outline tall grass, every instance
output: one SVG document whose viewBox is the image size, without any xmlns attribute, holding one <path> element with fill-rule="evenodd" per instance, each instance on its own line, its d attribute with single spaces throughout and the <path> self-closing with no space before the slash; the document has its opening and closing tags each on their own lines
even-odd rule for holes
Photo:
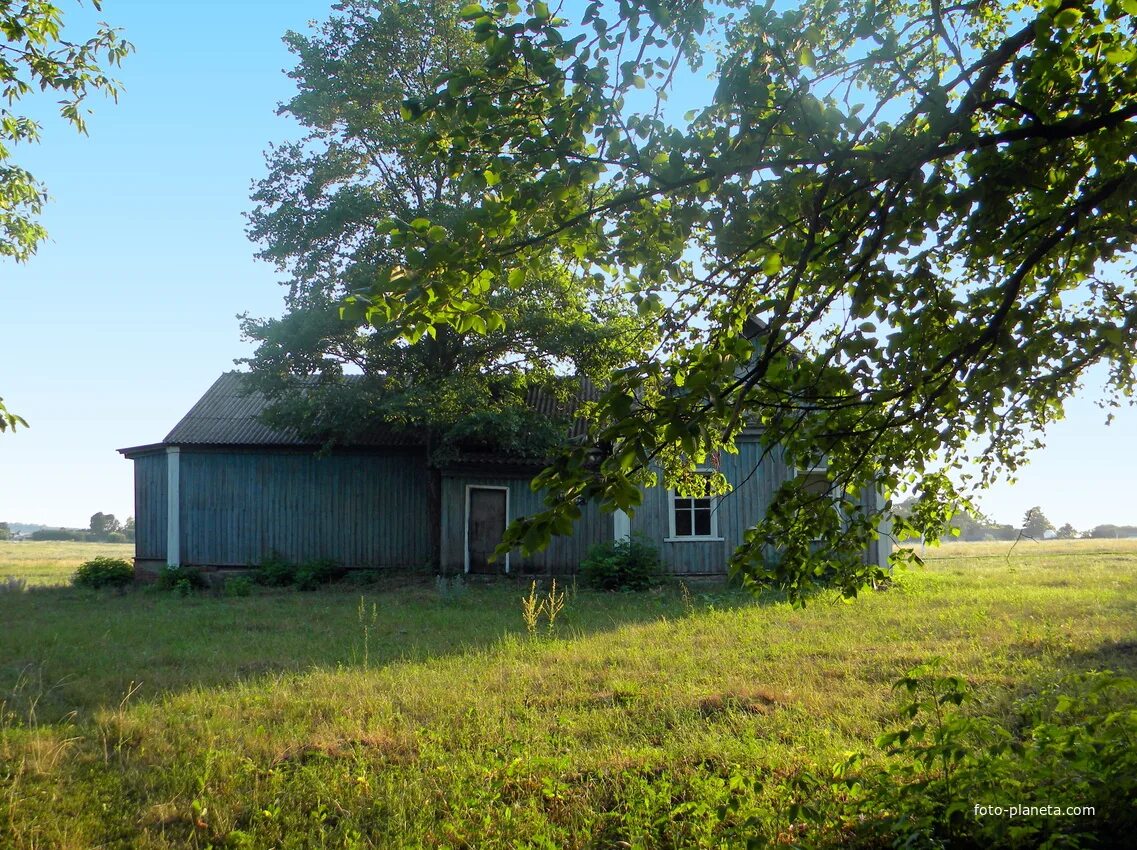
<svg viewBox="0 0 1137 850">
<path fill-rule="evenodd" d="M 0 596 L 0 834 L 14 847 L 709 847 L 744 842 L 748 833 L 772 842 L 816 842 L 785 795 L 788 782 L 838 763 L 851 751 L 869 752 L 900 702 L 890 684 L 915 665 L 939 656 L 981 694 L 987 711 L 1008 713 L 1013 702 L 1081 669 L 1137 669 L 1137 549 L 1068 554 L 1020 546 L 1008 557 L 945 556 L 850 605 L 820 597 L 803 611 L 712 587 L 633 594 L 572 593 L 557 618 L 556 636 L 528 637 L 517 585 L 472 587 L 458 598 L 441 598 L 431 586 L 384 592 L 272 592 L 246 598 L 99 595 L 61 588 Z"/>
</svg>

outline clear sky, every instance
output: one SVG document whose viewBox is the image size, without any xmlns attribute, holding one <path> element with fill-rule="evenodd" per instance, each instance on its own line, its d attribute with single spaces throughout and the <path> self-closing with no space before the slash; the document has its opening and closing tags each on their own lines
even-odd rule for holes
<svg viewBox="0 0 1137 850">
<path fill-rule="evenodd" d="M 295 137 L 297 128 L 274 111 L 293 91 L 285 72 L 293 63 L 280 38 L 328 16 L 331 0 L 107 0 L 101 14 L 62 0 L 70 38 L 86 37 L 100 18 L 122 27 L 137 49 L 117 74 L 127 88 L 118 105 L 94 99 L 89 138 L 81 138 L 43 111 L 44 142 L 18 151 L 17 161 L 47 184 L 52 199 L 43 218 L 51 236 L 32 260 L 22 266 L 0 258 L 0 397 L 32 427 L 0 436 L 0 520 L 85 527 L 95 511 L 133 515 L 131 466 L 114 449 L 159 441 L 221 372 L 252 351 L 240 338 L 236 314 L 275 315 L 281 311 L 283 291 L 272 267 L 257 261 L 243 230 L 251 180 L 265 174 L 262 153 L 269 143 Z M 1086 528 L 1099 523 L 1137 524 L 1137 504 L 1130 496 L 1137 473 L 1137 414 L 1123 409 L 1109 429 L 1088 396 L 1070 407 L 1068 420 L 1053 428 L 1047 445 L 1014 486 L 998 486 L 981 503 L 999 521 L 1017 523 L 1028 508 L 1039 504 L 1052 521 Z"/>
</svg>

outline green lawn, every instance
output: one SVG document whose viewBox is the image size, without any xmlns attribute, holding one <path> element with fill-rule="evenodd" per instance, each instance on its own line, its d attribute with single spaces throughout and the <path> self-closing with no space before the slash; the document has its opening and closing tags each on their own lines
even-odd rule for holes
<svg viewBox="0 0 1137 850">
<path fill-rule="evenodd" d="M 99 595 L 61 587 L 0 594 L 0 845 L 17 847 L 721 847 L 759 841 L 838 846 L 853 839 L 831 824 L 825 829 L 783 804 L 802 777 L 827 770 L 853 750 L 879 761 L 874 739 L 893 723 L 900 696 L 890 685 L 908 669 L 937 656 L 976 689 L 985 713 L 1009 717 L 1013 703 L 1076 671 L 1103 669 L 1137 673 L 1137 542 L 1027 543 L 1015 547 L 959 544 L 928 550 L 928 565 L 849 605 L 818 597 L 803 611 L 712 586 L 637 594 L 570 593 L 552 635 L 528 636 L 521 617 L 521 587 L 512 583 L 441 594 L 432 583 L 378 591 L 260 592 L 245 598 L 139 592 Z"/>
</svg>

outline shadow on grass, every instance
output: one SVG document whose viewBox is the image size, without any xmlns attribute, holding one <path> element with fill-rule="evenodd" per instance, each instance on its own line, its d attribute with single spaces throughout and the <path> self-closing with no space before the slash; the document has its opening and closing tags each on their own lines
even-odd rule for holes
<svg viewBox="0 0 1137 850">
<path fill-rule="evenodd" d="M 0 702 L 19 721 L 56 722 L 74 712 L 80 717 L 119 705 L 128 692 L 138 701 L 198 687 L 213 687 L 324 668 L 371 668 L 486 650 L 506 636 L 525 636 L 521 601 L 530 589 L 529 579 L 479 583 L 437 583 L 432 579 L 402 581 L 389 588 L 333 586 L 313 592 L 256 588 L 250 596 L 229 598 L 217 592 L 194 592 L 184 596 L 145 588 L 95 592 L 66 587 L 40 587 L 0 596 Z M 678 583 L 652 591 L 633 593 L 603 593 L 582 590 L 558 583 L 557 593 L 565 593 L 566 604 L 555 620 L 557 637 L 581 637 L 700 612 L 776 604 L 774 596 L 758 599 L 721 582 L 684 586 Z M 541 634 L 547 633 L 547 617 L 537 626 Z M 539 583 L 538 600 L 549 591 Z"/>
<path fill-rule="evenodd" d="M 1088 651 L 1074 653 L 1068 656 L 1070 666 L 1077 671 L 1102 670 L 1110 670 L 1124 675 L 1137 676 L 1137 640 L 1107 641 Z"/>
</svg>

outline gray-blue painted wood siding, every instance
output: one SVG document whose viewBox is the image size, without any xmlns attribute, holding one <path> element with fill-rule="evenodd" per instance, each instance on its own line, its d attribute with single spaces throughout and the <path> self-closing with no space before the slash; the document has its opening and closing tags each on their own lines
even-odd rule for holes
<svg viewBox="0 0 1137 850">
<path fill-rule="evenodd" d="M 664 564 L 669 572 L 678 575 L 722 575 L 731 554 L 742 542 L 745 531 L 763 518 L 774 493 L 786 478 L 787 471 L 780 449 L 775 448 L 763 457 L 763 447 L 755 440 L 738 441 L 738 454 L 721 453 L 720 470 L 732 485 L 732 491 L 718 500 L 716 510 L 717 531 L 722 540 L 696 540 L 668 541 L 670 530 L 671 490 L 661 485 L 645 490 L 643 503 L 630 519 L 630 532 L 642 534 L 658 544 Z"/>
<path fill-rule="evenodd" d="M 295 563 L 325 557 L 349 567 L 395 568 L 420 567 L 429 559 L 426 486 L 422 458 L 411 454 L 334 454 L 326 456 L 288 452 L 198 452 L 181 450 L 181 529 L 183 562 L 190 565 L 241 566 L 256 563 L 274 552 Z"/>
<path fill-rule="evenodd" d="M 468 486 L 507 487 L 509 492 L 509 521 L 536 513 L 545 508 L 541 495 L 530 488 L 530 477 L 462 474 L 444 476 L 442 484 L 443 503 L 442 512 L 441 561 L 447 572 L 462 572 L 465 566 L 466 492 Z M 598 543 L 609 541 L 613 538 L 612 514 L 601 512 L 596 504 L 582 506 L 582 517 L 575 525 L 573 534 L 568 537 L 554 537 L 547 549 L 524 557 L 518 550 L 510 554 L 510 573 L 559 574 L 574 574 L 590 548 Z"/>
<path fill-rule="evenodd" d="M 788 473 L 779 448 L 762 457 L 763 449 L 756 440 L 740 441 L 738 455 L 722 454 L 719 466 L 735 489 L 717 503 L 717 525 L 722 541 L 666 541 L 669 534 L 670 491 L 661 485 L 645 490 L 643 502 L 630 519 L 630 531 L 646 535 L 657 545 L 666 568 L 676 575 L 723 575 L 729 555 L 741 544 L 745 530 L 762 519 L 775 491 Z M 467 486 L 508 486 L 510 499 L 510 520 L 542 510 L 542 497 L 530 489 L 528 480 L 483 475 L 445 477 L 443 484 L 443 519 L 442 548 L 443 562 L 451 572 L 464 569 L 465 539 L 465 494 Z M 555 537 L 546 551 L 523 559 L 518 552 L 511 553 L 510 571 L 574 573 L 593 545 L 614 539 L 613 516 L 594 505 L 586 505 L 571 537 Z"/>
<path fill-rule="evenodd" d="M 138 560 L 155 560 L 165 563 L 167 556 L 167 455 L 165 450 L 134 456 L 136 538 L 135 553 Z"/>
</svg>

